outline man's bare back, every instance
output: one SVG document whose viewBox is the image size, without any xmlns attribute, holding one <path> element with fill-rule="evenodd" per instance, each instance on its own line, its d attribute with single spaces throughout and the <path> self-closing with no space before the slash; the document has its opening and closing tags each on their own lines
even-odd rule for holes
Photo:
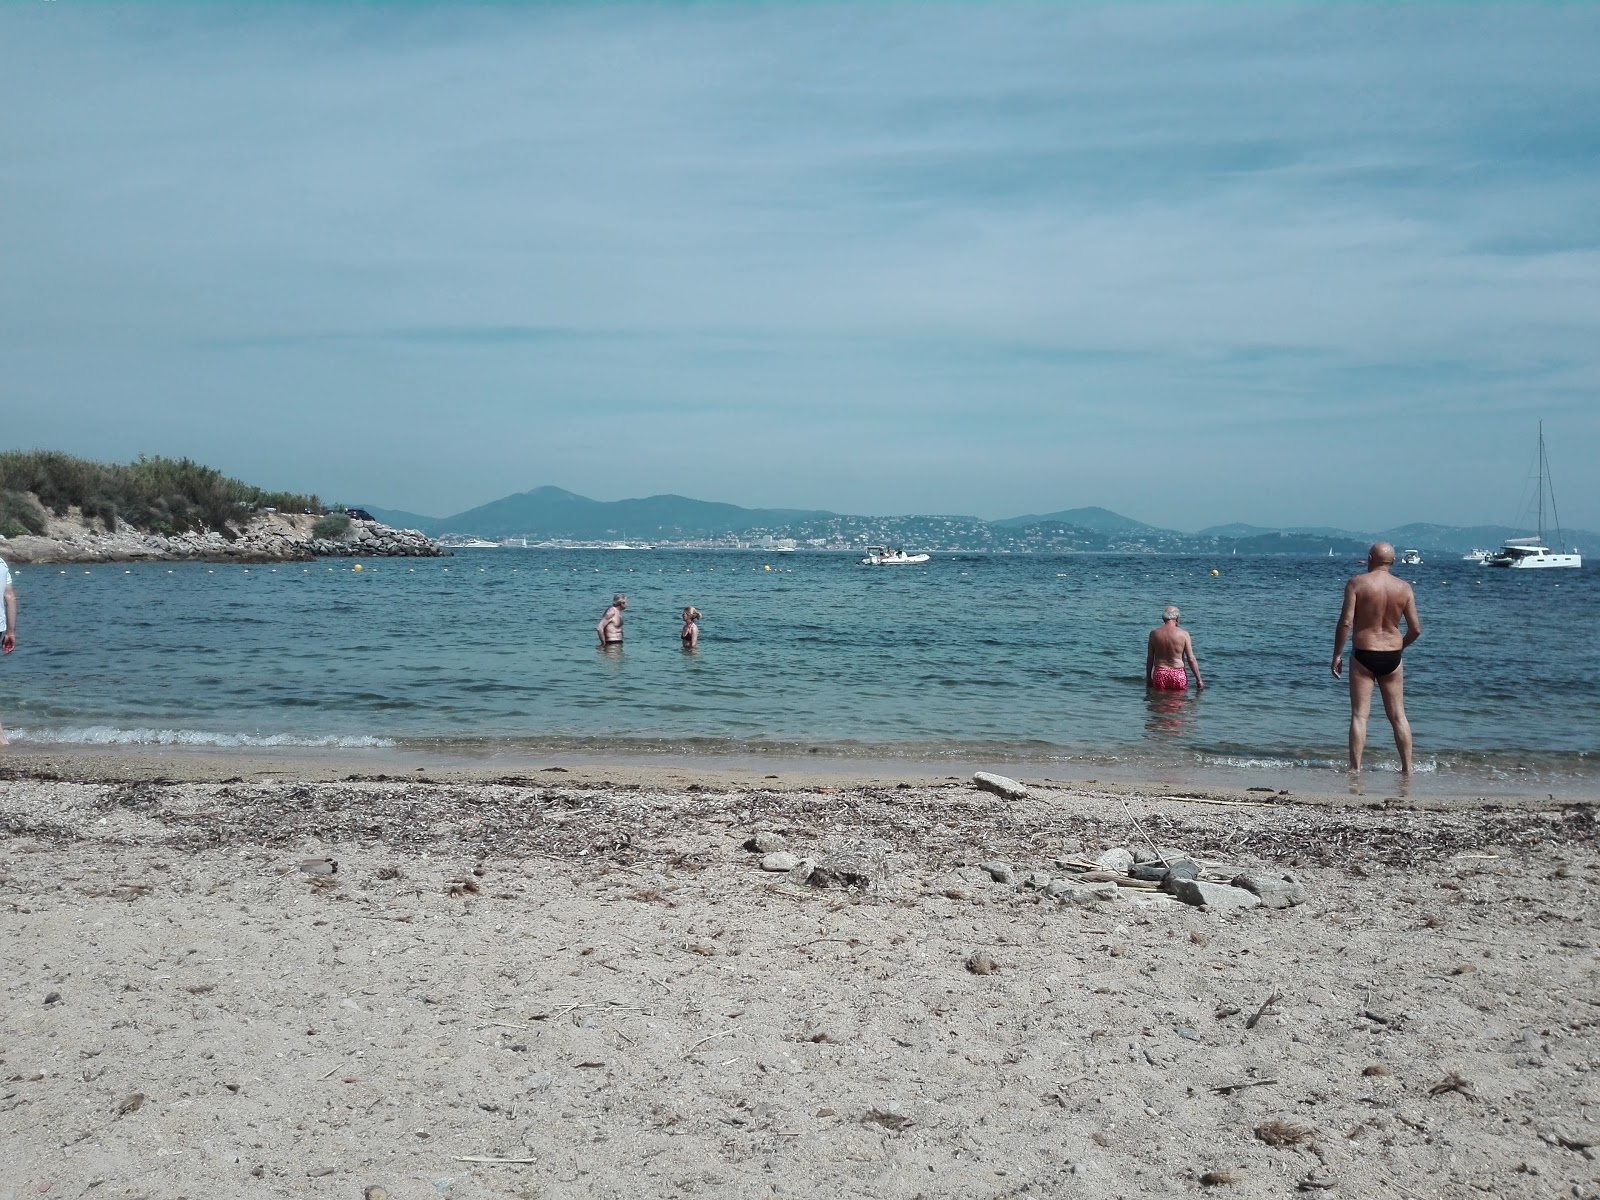
<svg viewBox="0 0 1600 1200">
<path fill-rule="evenodd" d="M 1410 774 L 1412 763 L 1412 738 L 1404 710 L 1402 654 L 1422 633 L 1412 586 L 1391 574 L 1396 552 L 1388 543 L 1376 543 L 1369 549 L 1367 573 L 1352 577 L 1345 586 L 1344 601 L 1337 627 L 1331 670 L 1335 679 L 1342 676 L 1344 647 L 1348 639 L 1353 647 L 1350 679 L 1351 717 L 1349 752 L 1352 771 L 1360 771 L 1373 685 L 1377 685 L 1394 732 L 1403 772 Z"/>
<path fill-rule="evenodd" d="M 1146 680 L 1147 686 L 1163 691 L 1178 691 L 1187 689 L 1187 666 L 1193 669 L 1198 690 L 1203 690 L 1205 686 L 1194 651 L 1191 635 L 1179 626 L 1180 613 L 1176 606 L 1169 606 L 1163 611 L 1163 624 L 1150 632 L 1147 642 Z"/>
</svg>

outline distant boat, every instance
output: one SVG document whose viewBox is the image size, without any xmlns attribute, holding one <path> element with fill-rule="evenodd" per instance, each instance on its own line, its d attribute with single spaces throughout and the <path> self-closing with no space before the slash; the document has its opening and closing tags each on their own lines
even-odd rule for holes
<svg viewBox="0 0 1600 1200">
<path fill-rule="evenodd" d="M 883 547 L 869 547 L 865 558 L 861 559 L 861 564 L 877 566 L 888 565 L 908 565 L 929 562 L 930 556 L 925 553 L 911 555 L 902 550 Z"/>
<path fill-rule="evenodd" d="M 1420 552 L 1414 549 L 1408 549 L 1402 555 L 1399 561 L 1403 565 L 1422 565 L 1424 560 Z"/>
<path fill-rule="evenodd" d="M 479 538 L 470 538 L 456 544 L 458 548 L 501 548 L 499 543 Z"/>
<path fill-rule="evenodd" d="M 1576 551 L 1568 553 L 1554 551 L 1544 544 L 1544 503 L 1547 489 L 1550 497 L 1551 513 L 1556 522 L 1557 539 L 1560 539 L 1560 529 L 1543 437 L 1541 420 L 1539 426 L 1538 449 L 1538 532 L 1536 537 L 1507 539 L 1500 550 L 1487 558 L 1484 564 L 1492 567 L 1517 569 L 1552 568 L 1582 568 L 1582 557 Z"/>
<path fill-rule="evenodd" d="M 1483 565 L 1492 555 L 1491 551 L 1475 548 L 1463 556 L 1463 561 L 1472 561 Z"/>
</svg>

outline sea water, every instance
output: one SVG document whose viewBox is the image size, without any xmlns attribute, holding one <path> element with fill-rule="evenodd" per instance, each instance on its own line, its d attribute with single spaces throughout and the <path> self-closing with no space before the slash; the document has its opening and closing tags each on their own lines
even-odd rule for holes
<svg viewBox="0 0 1600 1200">
<path fill-rule="evenodd" d="M 18 744 L 100 743 L 401 748 L 461 756 L 628 755 L 896 763 L 931 769 L 1024 763 L 1061 777 L 1178 775 L 1311 783 L 1342 768 L 1348 711 L 1345 687 L 1328 670 L 1344 579 L 1361 564 L 1335 558 L 938 555 L 922 566 L 862 567 L 856 555 L 821 553 L 492 549 L 433 560 L 373 559 L 263 565 L 182 564 L 17 566 L 21 645 L 0 667 L 0 719 Z M 1424 787 L 1493 791 L 1594 790 L 1600 777 L 1600 647 L 1590 632 L 1600 593 L 1595 570 L 1517 572 L 1446 560 L 1398 570 L 1415 584 L 1426 635 L 1405 657 L 1406 698 Z M 1174 602 L 1194 637 L 1207 689 L 1184 697 L 1146 693 L 1143 683 L 1145 635 Z M 593 628 L 615 591 L 629 593 L 624 648 L 599 651 Z M 1392 737 L 1375 697 L 1367 763 L 1380 771 L 1395 767 Z M 680 610 L 691 603 L 704 613 L 698 653 L 680 648 Z"/>
</svg>

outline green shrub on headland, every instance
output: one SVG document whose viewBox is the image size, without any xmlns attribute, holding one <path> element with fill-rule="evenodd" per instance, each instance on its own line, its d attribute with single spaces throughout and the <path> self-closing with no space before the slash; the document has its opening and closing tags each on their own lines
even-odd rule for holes
<svg viewBox="0 0 1600 1200">
<path fill-rule="evenodd" d="M 312 537 L 333 541 L 343 541 L 350 530 L 352 522 L 348 514 L 342 511 L 334 511 L 319 518 L 312 526 Z"/>
<path fill-rule="evenodd" d="M 80 509 L 86 520 L 114 530 L 123 525 L 145 532 L 169 534 L 213 529 L 231 537 L 233 525 L 243 524 L 260 508 L 271 507 L 289 512 L 322 511 L 317 496 L 263 491 L 188 460 L 143 456 L 131 464 L 101 464 L 50 451 L 0 452 L 0 531 L 9 536 L 44 532 L 45 515 L 39 505 L 63 517 L 72 506 Z M 29 501 L 28 492 L 38 499 L 38 506 Z"/>
</svg>

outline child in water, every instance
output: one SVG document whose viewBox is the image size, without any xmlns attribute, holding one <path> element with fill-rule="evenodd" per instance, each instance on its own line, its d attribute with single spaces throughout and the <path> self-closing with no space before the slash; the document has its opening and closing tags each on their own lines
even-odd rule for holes
<svg viewBox="0 0 1600 1200">
<path fill-rule="evenodd" d="M 699 637 L 699 629 L 696 623 L 701 617 L 699 610 L 691 606 L 686 606 L 682 613 L 684 623 L 680 634 L 682 645 L 685 650 L 693 650 L 697 648 Z"/>
</svg>

